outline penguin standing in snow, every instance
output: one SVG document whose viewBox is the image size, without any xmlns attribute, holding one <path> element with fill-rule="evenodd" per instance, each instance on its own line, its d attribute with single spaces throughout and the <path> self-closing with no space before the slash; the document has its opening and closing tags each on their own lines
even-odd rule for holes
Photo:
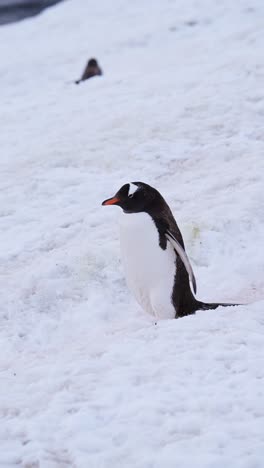
<svg viewBox="0 0 264 468">
<path fill-rule="evenodd" d="M 186 253 L 182 236 L 171 210 L 162 196 L 156 189 L 142 182 L 134 182 L 123 185 L 113 197 L 104 201 L 101 205 L 116 205 L 121 207 L 123 211 L 120 229 L 121 252 L 128 286 L 144 310 L 158 319 L 178 318 L 194 313 L 199 310 L 215 309 L 219 306 L 228 306 L 237 304 L 206 303 L 196 300 L 196 280 L 190 262 Z"/>
<path fill-rule="evenodd" d="M 98 64 L 97 60 L 93 58 L 90 58 L 88 62 L 80 79 L 75 81 L 76 84 L 78 84 L 82 82 L 95 76 L 99 76 L 103 75 L 102 70 Z"/>
</svg>

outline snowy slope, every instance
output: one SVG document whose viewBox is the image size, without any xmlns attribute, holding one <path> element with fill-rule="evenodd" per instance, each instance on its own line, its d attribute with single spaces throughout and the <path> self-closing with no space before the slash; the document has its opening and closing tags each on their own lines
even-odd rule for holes
<svg viewBox="0 0 264 468">
<path fill-rule="evenodd" d="M 264 277 L 263 228 L 264 214 L 263 183 L 264 176 L 263 87 L 264 6 L 262 0 L 204 0 L 174 1 L 75 0 L 60 4 L 35 19 L 0 28 L 1 82 L 0 135 L 0 184 L 1 274 L 0 389 L 0 467 L 49 468 L 186 468 L 262 468 L 264 451 Z M 118 208 L 101 208 L 101 201 L 114 193 L 122 184 L 134 180 L 142 180 L 158 188 L 172 207 L 183 234 L 198 282 L 198 299 L 249 302 L 247 306 L 204 312 L 176 321 L 160 321 L 156 327 L 127 291 L 119 258 Z M 96 56 L 106 74 L 76 87 L 70 82 L 79 77 L 87 58 Z"/>
</svg>

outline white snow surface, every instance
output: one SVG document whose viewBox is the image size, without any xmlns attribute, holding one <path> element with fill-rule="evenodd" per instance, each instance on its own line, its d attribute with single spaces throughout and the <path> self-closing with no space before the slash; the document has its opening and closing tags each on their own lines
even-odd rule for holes
<svg viewBox="0 0 264 468">
<path fill-rule="evenodd" d="M 1 282 L 0 379 L 0 467 L 49 468 L 262 468 L 264 455 L 264 270 L 263 235 L 264 207 L 263 193 L 264 165 L 264 60 L 264 0 L 158 0 L 96 0 L 73 0 L 53 7 L 34 19 L 0 28 L 0 65 L 1 87 L 0 127 L 1 168 L 0 175 Z M 198 298 L 207 301 L 239 301 L 249 305 L 203 312 L 183 319 L 159 321 L 157 325 L 138 306 L 126 287 L 120 259 L 117 207 L 101 207 L 102 200 L 112 196 L 125 182 L 141 180 L 155 186 L 170 204 L 183 235 L 198 283 Z M 71 82 L 79 77 L 88 58 L 98 58 L 105 74 L 77 86 Z"/>
</svg>

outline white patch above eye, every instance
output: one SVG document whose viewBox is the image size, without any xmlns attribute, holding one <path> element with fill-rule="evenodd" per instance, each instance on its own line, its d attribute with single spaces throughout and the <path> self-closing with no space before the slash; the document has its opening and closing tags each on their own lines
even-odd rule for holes
<svg viewBox="0 0 264 468">
<path fill-rule="evenodd" d="M 130 183 L 129 186 L 128 196 L 132 196 L 138 189 L 138 186 L 132 183 Z"/>
</svg>

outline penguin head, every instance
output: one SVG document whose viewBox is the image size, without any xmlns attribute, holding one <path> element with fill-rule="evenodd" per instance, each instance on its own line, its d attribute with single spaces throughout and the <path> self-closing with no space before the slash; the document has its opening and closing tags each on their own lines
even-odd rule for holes
<svg viewBox="0 0 264 468">
<path fill-rule="evenodd" d="M 137 213 L 146 211 L 147 212 L 150 210 L 154 203 L 158 202 L 162 198 L 158 191 L 149 185 L 142 182 L 131 182 L 133 183 L 128 183 L 122 186 L 114 196 L 110 198 L 105 200 L 102 204 L 103 206 L 110 205 L 116 205 L 121 207 L 125 213 Z"/>
<path fill-rule="evenodd" d="M 95 58 L 91 58 L 90 60 L 89 58 L 88 65 L 90 67 L 98 67 L 98 64 L 96 59 Z"/>
</svg>

